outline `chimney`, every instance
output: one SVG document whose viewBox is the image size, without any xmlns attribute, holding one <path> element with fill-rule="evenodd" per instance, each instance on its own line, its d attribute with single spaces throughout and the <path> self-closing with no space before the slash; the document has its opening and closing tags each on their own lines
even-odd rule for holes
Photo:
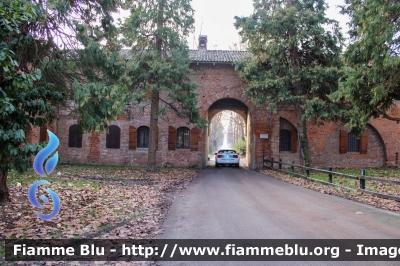
<svg viewBox="0 0 400 266">
<path fill-rule="evenodd" d="M 198 50 L 201 51 L 206 51 L 207 49 L 207 35 L 199 35 L 199 41 Z"/>
</svg>

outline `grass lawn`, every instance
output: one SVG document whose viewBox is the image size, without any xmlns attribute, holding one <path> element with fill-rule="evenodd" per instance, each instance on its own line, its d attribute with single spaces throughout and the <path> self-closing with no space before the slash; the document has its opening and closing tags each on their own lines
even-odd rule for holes
<svg viewBox="0 0 400 266">
<path fill-rule="evenodd" d="M 169 203 L 167 199 L 168 193 L 182 188 L 198 174 L 197 169 L 163 168 L 157 173 L 148 172 L 143 167 L 119 166 L 85 165 L 59 165 L 48 177 L 42 178 L 32 170 L 26 172 L 22 174 L 10 172 L 7 183 L 10 190 L 12 202 L 0 206 L 2 210 L 0 222 L 0 241 L 6 238 L 31 239 L 72 238 L 150 238 L 160 233 L 159 228 Z M 41 210 L 33 207 L 28 199 L 28 189 L 35 182 L 42 179 L 49 181 L 52 185 L 40 186 L 36 196 L 40 201 L 40 196 L 48 193 L 41 190 L 47 187 L 54 191 L 60 199 L 61 209 L 57 216 L 48 221 L 40 220 L 33 211 L 49 214 L 52 210 L 52 201 L 48 204 L 41 202 L 45 209 Z M 0 247 L 0 256 L 2 251 Z"/>
<path fill-rule="evenodd" d="M 400 186 L 395 184 L 386 183 L 375 181 L 369 180 L 365 180 L 365 189 L 370 191 L 377 192 L 390 195 L 400 196 Z M 400 181 L 400 169 L 396 168 L 371 168 L 367 169 L 364 169 L 367 176 L 376 177 L 384 179 Z M 360 181 L 344 177 L 334 176 L 333 179 L 333 183 L 351 188 L 357 190 L 360 186 Z M 342 169 L 338 168 L 333 170 L 334 172 L 338 172 L 351 175 L 360 175 L 360 169 Z M 319 173 L 310 173 L 311 177 L 322 180 L 327 181 L 329 179 L 327 174 Z"/>
</svg>

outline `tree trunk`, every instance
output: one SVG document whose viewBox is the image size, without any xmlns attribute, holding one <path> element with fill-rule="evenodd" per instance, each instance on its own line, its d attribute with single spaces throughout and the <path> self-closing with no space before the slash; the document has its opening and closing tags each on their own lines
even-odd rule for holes
<svg viewBox="0 0 400 266">
<path fill-rule="evenodd" d="M 302 130 L 303 130 L 302 134 L 301 145 L 303 148 L 304 160 L 306 168 L 307 167 L 311 167 L 312 162 L 311 161 L 311 153 L 309 143 L 306 121 L 306 119 L 302 119 Z"/>
<path fill-rule="evenodd" d="M 7 172 L 9 171 L 5 171 L 1 170 L 0 173 L 0 203 L 10 202 L 11 201 L 8 187 L 7 186 Z"/>
<path fill-rule="evenodd" d="M 296 116 L 298 128 L 299 128 L 298 133 L 298 138 L 300 145 L 300 151 L 299 155 L 301 164 L 305 165 L 306 167 L 310 167 L 311 165 L 311 154 L 310 150 L 308 137 L 306 120 L 302 118 L 304 112 L 302 108 L 300 103 L 296 103 L 295 107 L 296 109 Z"/>
<path fill-rule="evenodd" d="M 311 157 L 308 138 L 306 120 L 302 118 L 304 111 L 301 105 L 302 101 L 298 100 L 295 104 L 296 117 L 298 128 L 298 138 L 300 145 L 300 150 L 299 155 L 301 164 L 306 165 L 304 166 L 311 167 Z M 300 59 L 297 46 L 293 44 L 290 49 L 291 52 L 290 59 L 294 74 L 296 75 L 300 72 L 301 66 Z M 301 96 L 301 88 L 299 84 L 295 82 L 294 87 L 294 96 Z M 293 1 L 288 1 L 289 7 L 294 5 Z M 293 30 L 291 33 L 291 36 L 295 36 L 297 31 Z M 306 97 L 307 96 L 303 95 L 303 102 L 306 102 Z"/>
<path fill-rule="evenodd" d="M 150 123 L 149 143 L 148 152 L 148 171 L 158 171 L 156 156 L 157 147 L 158 129 L 158 123 L 159 101 L 159 91 L 153 89 L 152 94 L 151 106 Z M 161 3 L 158 8 L 157 29 L 162 28 L 163 24 L 163 6 Z M 162 39 L 157 36 L 156 39 L 156 44 L 160 61 L 162 58 Z"/>
<path fill-rule="evenodd" d="M 156 158 L 158 130 L 158 122 L 159 100 L 159 92 L 157 91 L 153 91 L 152 94 L 151 108 L 150 121 L 149 145 L 148 150 L 148 170 L 151 171 L 157 171 L 157 163 Z"/>
</svg>

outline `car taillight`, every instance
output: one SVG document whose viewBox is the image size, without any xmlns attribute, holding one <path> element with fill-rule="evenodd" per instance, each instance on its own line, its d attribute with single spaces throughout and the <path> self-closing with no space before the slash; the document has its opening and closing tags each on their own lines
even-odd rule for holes
<svg viewBox="0 0 400 266">
<path fill-rule="evenodd" d="M 238 155 L 233 155 L 233 158 L 238 158 Z"/>
<path fill-rule="evenodd" d="M 222 158 L 222 155 L 217 155 L 217 158 Z"/>
</svg>

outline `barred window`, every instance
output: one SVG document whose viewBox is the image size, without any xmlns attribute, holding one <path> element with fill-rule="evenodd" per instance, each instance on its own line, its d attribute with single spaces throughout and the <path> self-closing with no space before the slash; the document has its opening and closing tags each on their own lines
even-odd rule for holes
<svg viewBox="0 0 400 266">
<path fill-rule="evenodd" d="M 182 127 L 177 129 L 177 141 L 176 148 L 181 149 L 189 149 L 190 147 L 190 131 L 189 129 L 185 127 Z"/>
<path fill-rule="evenodd" d="M 82 136 L 79 131 L 78 125 L 74 124 L 76 125 L 71 125 L 69 128 L 68 145 L 68 147 L 72 147 L 81 148 L 82 146 Z"/>
<path fill-rule="evenodd" d="M 360 152 L 360 139 L 359 139 L 351 132 L 349 133 L 348 134 L 347 151 L 350 152 Z"/>
<path fill-rule="evenodd" d="M 106 135 L 106 148 L 110 148 L 119 149 L 120 147 L 120 129 L 118 126 L 112 125 L 108 127 L 109 132 Z"/>
<path fill-rule="evenodd" d="M 145 126 L 142 126 L 137 129 L 137 147 L 140 148 L 148 148 L 149 140 L 149 127 Z"/>
<path fill-rule="evenodd" d="M 290 151 L 292 150 L 291 145 L 292 134 L 291 131 L 287 130 L 280 130 L 280 151 Z"/>
</svg>

